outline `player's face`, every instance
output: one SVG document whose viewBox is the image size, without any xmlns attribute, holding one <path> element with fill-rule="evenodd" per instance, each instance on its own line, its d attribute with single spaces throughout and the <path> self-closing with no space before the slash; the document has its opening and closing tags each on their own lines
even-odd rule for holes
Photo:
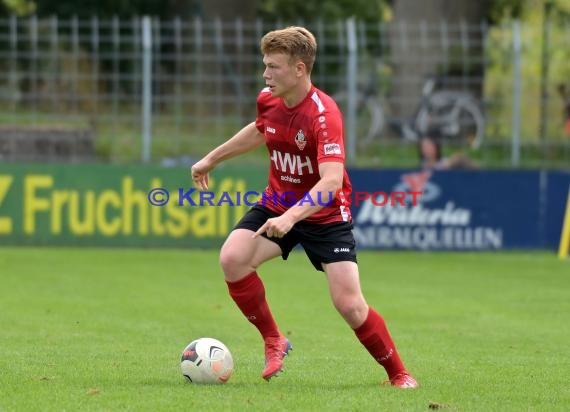
<svg viewBox="0 0 570 412">
<path fill-rule="evenodd" d="M 266 84 L 270 89 L 273 95 L 273 96 L 286 98 L 294 90 L 296 85 L 298 84 L 301 73 L 299 64 L 292 63 L 290 58 L 288 55 L 281 53 L 269 53 L 264 55 L 263 61 L 265 65 L 265 69 L 263 76 Z"/>
</svg>

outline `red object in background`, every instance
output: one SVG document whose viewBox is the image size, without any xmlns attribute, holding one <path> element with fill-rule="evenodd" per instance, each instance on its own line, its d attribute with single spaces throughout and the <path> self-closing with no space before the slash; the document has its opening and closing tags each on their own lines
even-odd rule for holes
<svg viewBox="0 0 570 412">
<path fill-rule="evenodd" d="M 570 136 L 570 119 L 567 119 L 565 125 L 565 131 L 568 136 Z"/>
</svg>

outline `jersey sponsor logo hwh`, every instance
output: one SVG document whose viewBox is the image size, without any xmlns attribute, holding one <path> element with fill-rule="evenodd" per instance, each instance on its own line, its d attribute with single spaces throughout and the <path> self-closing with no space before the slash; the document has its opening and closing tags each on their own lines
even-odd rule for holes
<svg viewBox="0 0 570 412">
<path fill-rule="evenodd" d="M 294 155 L 290 153 L 283 153 L 277 150 L 273 150 L 271 157 L 272 162 L 277 170 L 283 173 L 288 173 L 294 175 L 303 175 L 305 168 L 308 174 L 313 174 L 314 170 L 309 156 L 304 156 L 304 160 L 301 155 Z"/>
</svg>

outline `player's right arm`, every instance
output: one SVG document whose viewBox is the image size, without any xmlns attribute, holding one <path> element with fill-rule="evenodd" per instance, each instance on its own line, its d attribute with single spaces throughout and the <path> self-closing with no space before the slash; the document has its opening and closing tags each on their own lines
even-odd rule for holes
<svg viewBox="0 0 570 412">
<path fill-rule="evenodd" d="M 257 128 L 254 121 L 243 128 L 230 139 L 210 152 L 202 159 L 192 166 L 191 171 L 192 179 L 199 190 L 208 190 L 208 173 L 216 167 L 217 165 L 226 160 L 255 149 L 265 143 L 265 137 Z"/>
</svg>

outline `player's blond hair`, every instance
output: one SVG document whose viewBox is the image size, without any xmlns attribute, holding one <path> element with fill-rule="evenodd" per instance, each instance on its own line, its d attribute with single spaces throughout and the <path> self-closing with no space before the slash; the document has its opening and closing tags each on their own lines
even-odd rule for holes
<svg viewBox="0 0 570 412">
<path fill-rule="evenodd" d="M 305 65 L 307 69 L 307 73 L 310 74 L 312 70 L 315 61 L 317 49 L 317 43 L 315 37 L 310 31 L 303 27 L 295 26 L 291 26 L 286 28 L 269 32 L 262 37 L 260 44 L 262 54 L 277 53 L 283 53 L 290 56 L 292 61 L 301 60 Z"/>
</svg>

